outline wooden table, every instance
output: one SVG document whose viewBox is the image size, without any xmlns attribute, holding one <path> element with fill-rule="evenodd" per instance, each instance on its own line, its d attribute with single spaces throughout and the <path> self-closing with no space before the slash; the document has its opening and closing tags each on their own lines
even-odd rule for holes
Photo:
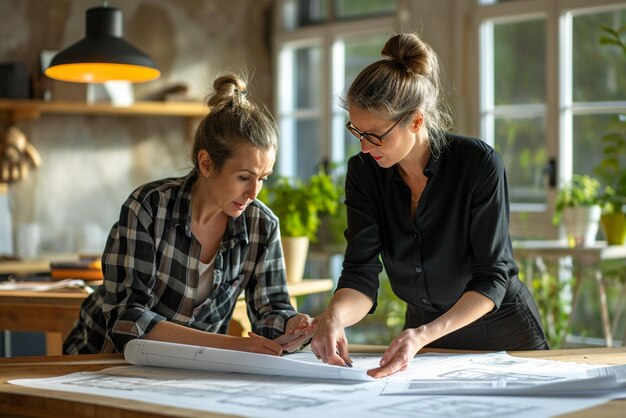
<svg viewBox="0 0 626 418">
<path fill-rule="evenodd" d="M 608 347 L 613 346 L 613 333 L 608 306 L 605 283 L 602 275 L 601 262 L 621 263 L 626 270 L 626 245 L 621 245 L 606 246 L 606 242 L 598 242 L 594 246 L 584 247 L 571 247 L 562 241 L 526 241 L 522 240 L 513 243 L 513 253 L 516 259 L 524 261 L 526 280 L 532 280 L 534 266 L 538 266 L 542 269 L 544 259 L 557 260 L 569 256 L 576 264 L 573 272 L 575 279 L 572 294 L 572 304 L 570 318 L 570 326 L 574 317 L 580 296 L 580 287 L 585 273 L 590 272 L 593 276 L 598 290 L 600 311 L 606 345 Z M 624 343 L 626 344 L 626 337 Z"/>
<path fill-rule="evenodd" d="M 78 317 L 81 304 L 88 294 L 85 290 L 76 290 L 78 291 L 48 292 L 0 291 L 0 329 L 15 331 L 46 332 L 46 354 L 51 355 L 62 355 L 62 342 L 71 330 L 75 321 Z M 293 303 L 295 303 L 295 297 L 330 291 L 334 286 L 332 279 L 306 279 L 299 283 L 288 284 L 288 289 Z M 232 314 L 235 322 L 231 322 L 229 331 L 230 335 L 242 335 L 251 328 L 247 316 L 245 299 L 241 295 Z"/>
<path fill-rule="evenodd" d="M 0 359 L 0 412 L 1 416 L 52 418 L 90 417 L 125 418 L 143 417 L 222 417 L 227 415 L 175 407 L 165 406 L 135 401 L 74 393 L 20 387 L 6 383 L 9 380 L 21 378 L 39 378 L 59 376 L 79 371 L 95 371 L 114 366 L 127 365 L 120 353 L 115 355 L 92 355 L 49 357 L 27 357 L 12 359 Z M 509 353 L 517 356 L 592 363 L 617 364 L 626 364 L 626 348 L 594 348 L 584 349 L 520 352 Z M 595 418 L 623 417 L 626 409 L 626 400 L 614 400 L 599 406 L 565 415 L 570 418 L 585 418 L 591 416 Z M 351 352 L 361 351 L 351 346 Z"/>
</svg>

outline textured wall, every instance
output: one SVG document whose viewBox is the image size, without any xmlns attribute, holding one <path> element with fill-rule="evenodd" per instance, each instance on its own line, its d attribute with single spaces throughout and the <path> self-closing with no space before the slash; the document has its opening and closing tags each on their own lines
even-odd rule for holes
<svg viewBox="0 0 626 418">
<path fill-rule="evenodd" d="M 11 186 L 14 226 L 31 221 L 41 226 L 42 251 L 80 251 L 81 234 L 88 229 L 96 236 L 98 228 L 103 236 L 117 218 L 120 206 L 131 191 L 142 183 L 166 176 L 184 174 L 189 168 L 190 131 L 185 119 L 173 117 L 140 117 L 44 115 L 36 121 L 21 121 L 18 125 L 43 156 L 43 166 L 26 180 Z M 192 96 L 203 99 L 209 91 L 211 82 L 218 73 L 225 70 L 244 71 L 254 74 L 251 89 L 254 98 L 271 105 L 271 85 L 269 40 L 270 32 L 271 0 L 109 0 L 109 6 L 122 8 L 125 20 L 125 38 L 153 58 L 164 75 L 157 81 L 135 85 L 134 92 L 138 100 L 172 84 L 183 83 L 187 85 Z M 0 25 L 0 62 L 19 61 L 26 63 L 29 73 L 37 70 L 40 51 L 61 49 L 83 38 L 85 9 L 102 4 L 98 1 L 44 0 L 0 0 L 0 16 L 12 16 Z M 7 125 L 4 119 L 0 128 L 3 132 Z"/>
</svg>

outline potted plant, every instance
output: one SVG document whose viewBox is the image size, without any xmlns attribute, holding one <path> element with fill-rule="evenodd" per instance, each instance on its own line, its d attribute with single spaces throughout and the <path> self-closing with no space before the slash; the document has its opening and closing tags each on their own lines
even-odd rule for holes
<svg viewBox="0 0 626 418">
<path fill-rule="evenodd" d="M 600 221 L 601 209 L 598 203 L 598 196 L 600 185 L 598 180 L 588 175 L 582 175 L 574 174 L 570 182 L 561 187 L 556 197 L 555 204 L 555 214 L 553 220 L 555 225 L 562 223 L 564 228 L 568 243 L 572 246 L 590 246 L 594 244 Z"/>
<path fill-rule="evenodd" d="M 602 182 L 603 188 L 598 198 L 603 210 L 601 221 L 609 245 L 623 245 L 626 237 L 626 216 L 623 211 L 626 204 L 626 124 L 625 120 L 617 119 L 612 130 L 602 135 L 603 149 L 603 158 L 598 165 L 594 167 L 594 172 Z"/>
<path fill-rule="evenodd" d="M 626 217 L 624 210 L 626 203 L 626 115 L 619 115 L 613 121 L 601 138 L 603 145 L 603 159 L 594 168 L 594 172 L 602 182 L 603 188 L 599 197 L 599 202 L 602 206 L 603 210 L 601 222 L 609 245 L 623 245 L 626 239 Z M 617 31 L 607 26 L 602 28 L 605 34 L 600 39 L 600 44 L 618 46 L 626 57 L 626 45 L 620 35 L 626 31 L 626 25 Z"/>
<path fill-rule="evenodd" d="M 288 282 L 297 282 L 302 279 L 309 243 L 316 242 L 322 214 L 332 215 L 336 213 L 340 202 L 341 188 L 336 183 L 331 175 L 323 171 L 320 171 L 305 181 L 293 178 L 279 177 L 262 189 L 258 197 L 262 201 L 268 205 L 280 220 L 281 235 Z"/>
</svg>

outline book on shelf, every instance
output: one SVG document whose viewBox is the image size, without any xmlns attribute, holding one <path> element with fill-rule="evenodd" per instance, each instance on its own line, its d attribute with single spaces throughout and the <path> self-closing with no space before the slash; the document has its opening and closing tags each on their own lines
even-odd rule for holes
<svg viewBox="0 0 626 418">
<path fill-rule="evenodd" d="M 95 280 L 103 280 L 102 267 L 100 259 L 95 257 L 82 257 L 77 260 L 54 260 L 50 262 L 50 274 L 53 279 L 66 279 L 70 278 L 74 279 Z"/>
</svg>

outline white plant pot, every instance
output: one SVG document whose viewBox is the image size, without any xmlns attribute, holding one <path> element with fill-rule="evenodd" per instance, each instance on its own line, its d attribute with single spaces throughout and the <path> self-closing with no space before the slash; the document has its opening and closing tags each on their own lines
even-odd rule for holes
<svg viewBox="0 0 626 418">
<path fill-rule="evenodd" d="M 281 241 L 283 249 L 287 281 L 289 283 L 297 283 L 302 281 L 306 260 L 308 253 L 309 241 L 308 237 L 302 236 L 304 237 L 282 237 Z"/>
<path fill-rule="evenodd" d="M 587 206 L 571 208 L 565 208 L 563 211 L 563 224 L 568 243 L 572 246 L 580 247 L 585 246 L 593 246 L 595 243 L 600 221 L 601 213 L 601 207 L 597 205 L 592 206 Z"/>
</svg>

